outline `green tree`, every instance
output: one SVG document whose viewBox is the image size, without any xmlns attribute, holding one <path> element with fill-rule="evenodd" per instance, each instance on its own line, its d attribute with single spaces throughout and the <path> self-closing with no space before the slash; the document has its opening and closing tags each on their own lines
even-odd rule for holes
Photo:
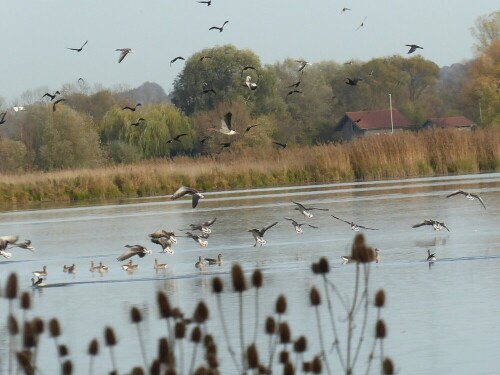
<svg viewBox="0 0 500 375">
<path fill-rule="evenodd" d="M 23 170 L 26 162 L 26 155 L 27 153 L 25 145 L 19 141 L 15 141 L 5 138 L 0 138 L 0 172 L 4 173 L 9 172 L 17 172 Z"/>
</svg>

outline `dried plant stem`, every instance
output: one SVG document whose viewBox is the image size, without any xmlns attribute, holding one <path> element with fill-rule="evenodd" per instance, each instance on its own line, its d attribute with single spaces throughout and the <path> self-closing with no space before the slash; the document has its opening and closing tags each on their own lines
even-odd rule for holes
<svg viewBox="0 0 500 375">
<path fill-rule="evenodd" d="M 276 350 L 278 337 L 277 336 L 275 332 L 274 336 L 274 341 L 270 340 L 270 343 L 273 342 L 271 349 L 270 347 L 270 352 L 268 368 L 270 371 L 272 365 L 274 354 Z M 281 323 L 281 313 L 278 317 L 276 327 L 279 327 Z M 270 339 L 272 339 L 273 337 L 272 335 Z"/>
<path fill-rule="evenodd" d="M 13 340 L 14 338 L 12 334 L 9 334 L 9 350 L 8 369 L 8 375 L 12 374 L 12 370 L 14 353 L 14 345 Z M 9 299 L 9 317 L 12 316 L 12 299 Z"/>
<path fill-rule="evenodd" d="M 243 373 L 247 372 L 246 371 L 246 365 L 245 352 L 246 354 L 244 336 L 243 315 L 243 294 L 241 291 L 239 294 L 239 319 L 240 337 L 240 341 L 242 360 L 242 365 Z"/>
<path fill-rule="evenodd" d="M 180 370 L 180 374 L 184 374 L 184 350 L 183 345 L 184 347 L 182 340 L 180 340 L 179 345 L 179 356 Z"/>
<path fill-rule="evenodd" d="M 323 274 L 323 277 L 325 293 L 327 301 L 327 305 L 330 319 L 334 336 L 334 341 L 333 345 L 334 345 L 340 361 L 343 370 L 345 373 L 345 366 L 339 343 L 338 336 L 337 328 L 336 328 L 332 305 L 329 292 L 328 293 L 328 288 L 327 279 L 325 274 Z"/>
<path fill-rule="evenodd" d="M 382 370 L 383 366 L 384 356 L 383 343 L 383 339 L 379 339 L 380 343 L 380 367 Z"/>
<path fill-rule="evenodd" d="M 113 347 L 111 346 L 109 346 L 110 356 L 112 364 L 113 370 L 117 375 L 118 373 L 116 363 L 115 355 L 114 354 Z"/>
<path fill-rule="evenodd" d="M 228 350 L 238 373 L 243 373 L 240 370 L 235 354 L 230 342 L 226 324 L 222 310 L 222 308 L 221 299 L 219 294 L 216 294 L 217 305 L 219 314 L 219 318 L 220 318 L 223 331 L 226 342 L 227 342 Z"/>
<path fill-rule="evenodd" d="M 93 372 L 94 368 L 94 356 L 91 355 L 90 358 L 89 371 L 89 375 L 93 375 L 94 371 Z"/>
<path fill-rule="evenodd" d="M 359 285 L 359 281 L 360 267 L 359 263 L 356 263 L 356 270 L 355 287 L 353 299 L 351 308 L 348 314 L 348 332 L 347 343 L 346 366 L 346 373 L 352 373 L 351 354 L 351 350 L 353 335 L 353 328 L 354 314 L 356 307 L 358 295 Z"/>
<path fill-rule="evenodd" d="M 340 293 L 333 283 L 325 277 L 325 279 L 328 284 L 332 289 L 337 296 L 344 307 L 346 313 L 348 313 L 348 307 L 345 301 Z"/>
<path fill-rule="evenodd" d="M 145 350 L 144 343 L 141 330 L 140 331 L 140 327 L 139 323 L 136 324 L 138 337 L 139 338 L 139 342 L 144 363 L 146 369 L 148 368 L 148 364 L 146 356 L 146 352 Z"/>
<path fill-rule="evenodd" d="M 54 337 L 54 341 L 57 354 L 58 354 L 57 356 L 59 363 L 59 365 L 61 373 L 62 373 L 62 359 L 60 355 L 59 354 L 59 346 L 58 342 L 57 337 Z"/>
<path fill-rule="evenodd" d="M 351 369 L 353 369 L 358 357 L 362 343 L 364 340 L 364 334 L 366 330 L 369 304 L 368 298 L 369 292 L 368 288 L 369 282 L 369 273 L 370 269 L 369 264 L 363 264 L 364 276 L 364 282 L 365 284 L 363 293 L 360 302 L 360 307 L 363 300 L 365 301 L 364 305 L 364 309 L 362 326 L 357 347 L 354 355 Z"/>
<path fill-rule="evenodd" d="M 331 372 L 327 358 L 325 349 L 323 336 L 321 324 L 320 315 L 318 306 L 315 306 L 317 324 L 321 350 L 322 352 L 322 356 L 324 360 L 326 366 L 327 372 L 329 375 L 332 373 Z"/>
<path fill-rule="evenodd" d="M 373 361 L 375 351 L 376 347 L 377 339 L 375 335 L 374 337 L 371 350 L 369 355 L 367 368 L 365 374 L 368 375 L 370 371 L 371 365 L 371 364 Z M 381 309 L 379 307 L 377 310 L 377 318 L 376 320 L 377 322 L 380 318 L 380 313 Z"/>
<path fill-rule="evenodd" d="M 259 308 L 259 288 L 256 288 L 255 303 L 255 325 L 254 330 L 253 341 L 251 342 L 255 343 L 256 342 L 258 327 Z"/>
<path fill-rule="evenodd" d="M 189 370 L 188 374 L 191 375 L 193 374 L 193 372 L 195 364 L 197 354 L 198 344 L 199 343 L 195 343 L 193 350 L 191 361 L 190 369 Z M 183 372 L 184 371 L 181 371 L 181 375 Z"/>
</svg>

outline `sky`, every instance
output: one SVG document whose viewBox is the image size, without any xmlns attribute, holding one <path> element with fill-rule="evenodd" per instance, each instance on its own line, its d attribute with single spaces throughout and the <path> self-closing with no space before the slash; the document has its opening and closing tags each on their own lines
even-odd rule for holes
<svg viewBox="0 0 500 375">
<path fill-rule="evenodd" d="M 500 9 L 499 0 L 253 0 L 213 0 L 211 7 L 193 0 L 2 0 L 0 72 L 0 95 L 9 105 L 21 105 L 21 94 L 27 90 L 45 89 L 54 91 L 67 83 L 76 83 L 81 76 L 89 85 L 100 84 L 105 87 L 136 87 L 147 81 L 159 83 L 168 94 L 172 89 L 172 83 L 183 68 L 183 61 L 178 61 L 170 66 L 170 60 L 179 55 L 186 58 L 203 49 L 226 44 L 253 50 L 260 58 L 262 64 L 281 62 L 287 58 L 305 59 L 313 63 L 332 59 L 339 63 L 351 60 L 367 61 L 373 58 L 399 54 L 404 56 L 409 49 L 404 44 L 417 44 L 423 47 L 419 52 L 424 58 L 433 61 L 441 67 L 473 58 L 473 39 L 470 29 L 478 17 Z M 118 64 L 119 53 L 114 49 L 130 47 L 135 51 Z M 207 30 L 212 26 L 220 26 L 226 20 L 230 20 L 222 33 Z M 89 41 L 81 53 L 70 51 L 67 47 L 79 48 L 87 39 Z M 356 30 L 365 18 L 364 27 Z M 341 14 L 343 7 L 352 9 Z"/>
</svg>

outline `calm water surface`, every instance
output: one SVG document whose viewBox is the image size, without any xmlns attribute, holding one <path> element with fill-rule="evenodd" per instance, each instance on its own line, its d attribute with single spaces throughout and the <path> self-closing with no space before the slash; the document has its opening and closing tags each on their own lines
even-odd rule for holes
<svg viewBox="0 0 500 375">
<path fill-rule="evenodd" d="M 477 175 L 236 191 L 206 194 L 196 210 L 191 209 L 190 200 L 169 201 L 168 197 L 129 200 L 115 204 L 0 212 L 0 235 L 16 234 L 33 240 L 36 253 L 14 248 L 12 260 L 0 259 L 0 283 L 11 272 L 17 272 L 23 289 L 30 289 L 31 271 L 48 266 L 47 288 L 33 290 L 34 314 L 46 318 L 58 317 L 64 330 L 60 342 L 68 345 L 78 374 L 88 373 L 87 346 L 92 337 L 102 338 L 103 327 L 110 325 L 116 329 L 119 343 L 116 351 L 120 373 L 142 363 L 135 328 L 129 322 L 129 307 L 138 305 L 145 317 L 143 328 L 149 360 L 155 355 L 157 338 L 165 335 L 165 325 L 157 319 L 156 292 L 164 290 L 174 303 L 190 316 L 199 299 L 208 300 L 211 318 L 207 328 L 220 338 L 219 357 L 224 373 L 235 373 L 221 336 L 215 297 L 211 293 L 211 277 L 221 275 L 229 291 L 230 264 L 237 261 L 249 272 L 258 267 L 264 271 L 264 287 L 261 291 L 260 321 L 273 312 L 275 298 L 282 293 L 286 294 L 289 307 L 286 316 L 295 338 L 304 333 L 309 340 L 308 358 L 318 352 L 316 319 L 308 301 L 309 288 L 315 284 L 322 285 L 310 271 L 310 264 L 321 256 L 329 257 L 332 267 L 330 277 L 348 298 L 352 293 L 355 265 L 341 265 L 340 256 L 348 253 L 354 235 L 349 226 L 331 218 L 330 214 L 381 230 L 365 232 L 368 244 L 380 249 L 381 262 L 371 268 L 370 296 L 380 287 L 386 290 L 387 306 L 382 313 L 389 330 L 384 350 L 395 362 L 400 374 L 500 374 L 499 344 L 500 340 L 500 234 L 498 228 L 500 213 L 500 174 Z M 189 224 L 208 220 L 217 216 L 207 249 L 202 249 L 190 238 L 180 238 L 173 255 L 159 254 L 159 246 L 149 243 L 147 234 L 161 228 L 174 230 L 180 235 Z M 137 260 L 139 268 L 133 275 L 123 271 L 116 259 L 126 244 L 144 244 L 155 252 L 152 256 Z M 331 210 L 327 212 L 316 211 L 309 221 L 320 229 L 305 228 L 302 235 L 296 234 L 285 216 L 305 221 L 291 204 L 292 200 Z M 228 291 L 222 299 L 234 346 L 238 344 L 238 298 Z M 58 373 L 54 344 L 44 337 L 40 366 L 45 374 Z M 6 372 L 6 301 L 0 301 L 0 374 Z M 251 289 L 245 297 L 245 334 L 248 342 L 254 327 L 254 293 Z M 366 339 L 355 373 L 364 374 L 368 348 L 372 341 L 375 314 L 371 311 Z M 255 248 L 248 229 L 261 227 L 278 220 L 277 226 L 266 233 L 267 245 Z M 226 264 L 199 271 L 193 266 L 199 255 L 215 258 L 219 252 L 224 254 Z M 471 202 L 460 196 L 445 199 L 447 194 L 459 188 L 480 193 L 487 207 L 485 211 L 477 200 Z M 452 232 L 434 232 L 431 227 L 410 228 L 414 224 L 429 218 L 444 221 Z M 95 363 L 99 373 L 110 372 L 109 354 L 103 351 Z M 90 259 L 108 265 L 110 269 L 105 276 L 89 272 Z M 326 343 L 333 342 L 328 317 L 325 313 L 321 318 Z M 63 265 L 73 263 L 79 268 L 75 276 L 62 273 Z M 154 257 L 169 265 L 167 270 L 156 272 L 153 268 Z M 427 248 L 437 254 L 438 259 L 431 268 L 426 261 Z M 340 327 L 345 326 L 345 312 L 337 308 L 334 315 Z M 258 341 L 265 350 L 267 342 L 260 326 Z M 333 370 L 338 368 L 336 357 L 331 353 Z M 341 328 L 341 339 L 346 336 Z"/>
</svg>

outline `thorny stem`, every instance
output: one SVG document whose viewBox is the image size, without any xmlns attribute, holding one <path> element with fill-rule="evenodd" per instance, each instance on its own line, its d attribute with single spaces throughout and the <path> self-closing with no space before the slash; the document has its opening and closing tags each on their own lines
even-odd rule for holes
<svg viewBox="0 0 500 375">
<path fill-rule="evenodd" d="M 330 375 L 331 373 L 324 346 L 324 343 L 322 331 L 320 317 L 318 306 L 315 306 L 317 324 L 318 328 L 318 332 L 320 341 L 320 345 L 322 353 L 323 358 L 326 366 L 327 372 Z"/>
<path fill-rule="evenodd" d="M 242 373 L 239 368 L 235 353 L 232 347 L 230 342 L 226 324 L 222 310 L 221 301 L 219 294 L 217 294 L 216 297 L 217 301 L 217 305 L 223 331 L 226 342 L 227 342 L 228 350 L 238 373 Z"/>
<path fill-rule="evenodd" d="M 191 360 L 191 363 L 190 368 L 188 373 L 189 375 L 193 374 L 193 371 L 196 359 L 197 351 L 198 347 L 198 343 L 195 343 Z M 182 375 L 182 372 L 181 373 Z"/>
<path fill-rule="evenodd" d="M 358 343 L 353 360 L 351 370 L 353 369 L 358 357 L 360 351 L 361 345 L 364 340 L 364 334 L 366 329 L 368 313 L 368 309 L 369 303 L 368 298 L 369 290 L 368 292 L 369 278 L 369 271 L 370 269 L 368 264 L 363 264 L 364 274 L 364 278 L 365 286 L 362 297 L 360 301 L 360 306 L 363 299 L 365 300 L 364 309 L 363 321 Z"/>
<path fill-rule="evenodd" d="M 374 338 L 371 350 L 369 355 L 367 369 L 365 374 L 368 375 L 370 371 L 371 364 L 373 360 L 377 341 L 377 339 L 375 335 Z M 380 318 L 380 308 L 377 308 L 377 322 Z"/>
<path fill-rule="evenodd" d="M 244 337 L 243 316 L 243 294 L 241 291 L 239 294 L 239 317 L 240 337 L 240 341 L 242 360 L 242 367 L 243 371 L 241 372 L 245 373 L 246 372 L 246 368 L 245 349 Z"/>
<path fill-rule="evenodd" d="M 148 367 L 148 363 L 146 358 L 146 354 L 143 340 L 142 335 L 139 324 L 136 324 L 139 341 L 142 355 L 144 361 L 145 369 L 149 368 Z"/>
<path fill-rule="evenodd" d="M 354 295 L 351 308 L 348 314 L 348 326 L 347 349 L 347 355 L 346 360 L 347 366 L 346 370 L 348 374 L 352 372 L 351 356 L 351 347 L 353 335 L 353 325 L 354 313 L 356 306 L 358 296 L 359 282 L 359 270 L 360 268 L 359 263 L 356 263 L 356 271 L 355 288 Z"/>
<path fill-rule="evenodd" d="M 329 314 L 330 319 L 334 336 L 334 341 L 333 345 L 335 346 L 340 362 L 344 372 L 345 372 L 345 366 L 342 355 L 340 345 L 339 346 L 338 333 L 336 327 L 335 322 L 332 305 L 329 293 L 328 292 L 328 288 L 327 279 L 325 275 L 323 273 L 323 277 L 326 299 L 327 297 L 327 303 Z"/>
<path fill-rule="evenodd" d="M 255 323 L 253 339 L 253 343 L 257 342 L 256 341 L 258 326 L 259 307 L 259 298 L 258 300 L 259 292 L 259 288 L 256 288 L 255 305 Z"/>
</svg>

